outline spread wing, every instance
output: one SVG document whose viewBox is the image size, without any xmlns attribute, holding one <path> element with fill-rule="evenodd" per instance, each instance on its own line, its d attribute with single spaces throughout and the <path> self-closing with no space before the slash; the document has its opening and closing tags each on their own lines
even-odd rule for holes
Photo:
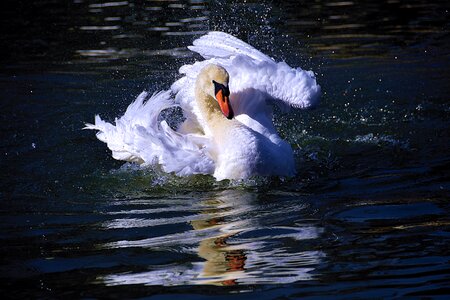
<svg viewBox="0 0 450 300">
<path fill-rule="evenodd" d="M 198 73 L 204 66 L 210 63 L 215 63 L 224 66 L 230 75 L 230 89 L 233 95 L 251 89 L 266 94 L 268 98 L 275 99 L 289 106 L 299 108 L 306 108 L 314 105 L 318 102 L 320 94 L 320 88 L 312 71 L 306 71 L 299 68 L 292 68 L 284 62 L 276 62 L 271 58 L 244 42 L 228 34 L 221 32 L 211 32 L 196 40 L 187 48 L 203 56 L 206 60 L 181 67 L 179 72 L 185 76 L 172 85 L 172 90 L 176 93 L 181 93 L 175 100 L 182 105 L 190 106 L 187 102 L 193 95 L 193 87 Z"/>
<path fill-rule="evenodd" d="M 175 101 L 182 107 L 191 123 L 188 127 L 201 129 L 207 127 L 201 117 L 195 100 L 194 89 L 196 77 L 202 68 L 211 63 L 223 66 L 228 72 L 230 76 L 229 84 L 231 93 L 230 100 L 237 119 L 249 127 L 267 136 L 277 135 L 272 123 L 272 110 L 268 103 L 268 99 L 285 109 L 290 107 L 301 108 L 306 108 L 314 105 L 318 102 L 320 94 L 320 88 L 312 71 L 306 71 L 299 68 L 292 68 L 284 62 L 276 62 L 271 58 L 248 44 L 228 34 L 221 32 L 211 32 L 196 40 L 187 48 L 204 56 L 205 60 L 182 66 L 179 71 L 183 76 L 172 85 L 171 89 L 176 96 Z"/>
<path fill-rule="evenodd" d="M 156 163 L 160 164 L 165 172 L 173 172 L 181 176 L 195 174 L 212 174 L 214 170 L 214 163 L 210 155 L 212 148 L 210 140 L 201 135 L 191 134 L 181 134 L 175 131 L 164 121 L 159 122 L 158 117 L 164 109 L 175 106 L 168 90 L 150 96 L 145 92 L 141 93 L 133 103 L 129 105 L 124 115 L 113 124 L 103 121 L 97 114 L 95 118 L 95 124 L 86 124 L 85 129 L 91 129 L 98 130 L 97 138 L 106 143 L 115 159 L 139 163 L 145 165 L 150 165 Z"/>
</svg>

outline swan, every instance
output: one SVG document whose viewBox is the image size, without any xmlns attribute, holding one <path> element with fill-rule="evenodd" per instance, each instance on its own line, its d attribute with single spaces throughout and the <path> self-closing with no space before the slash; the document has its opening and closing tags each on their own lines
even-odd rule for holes
<svg viewBox="0 0 450 300">
<path fill-rule="evenodd" d="M 106 143 L 115 159 L 134 162 L 144 166 L 159 164 L 163 171 L 181 176 L 196 174 L 211 174 L 219 181 L 225 179 L 246 179 L 255 175 L 268 176 L 273 175 L 289 177 L 295 175 L 295 168 L 293 152 L 291 146 L 279 136 L 273 124 L 272 104 L 279 105 L 282 109 L 295 108 L 306 108 L 317 104 L 320 94 L 320 88 L 312 71 L 305 71 L 300 68 L 292 68 L 284 62 L 276 62 L 271 58 L 248 44 L 228 34 L 221 32 L 211 32 L 196 40 L 188 47 L 191 51 L 199 53 L 205 60 L 182 66 L 179 71 L 183 76 L 172 84 L 171 89 L 150 95 L 143 91 L 128 108 L 123 116 L 115 121 L 115 125 L 104 121 L 96 114 L 94 124 L 86 124 L 85 129 L 97 130 L 97 138 Z M 181 107 L 185 119 L 176 130 L 170 127 L 166 120 L 161 120 L 161 111 L 172 107 Z"/>
</svg>

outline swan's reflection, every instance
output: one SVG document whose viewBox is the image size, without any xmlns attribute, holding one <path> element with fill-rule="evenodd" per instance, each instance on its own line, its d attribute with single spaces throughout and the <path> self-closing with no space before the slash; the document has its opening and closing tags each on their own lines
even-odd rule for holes
<svg viewBox="0 0 450 300">
<path fill-rule="evenodd" d="M 290 249 L 294 241 L 301 241 L 318 238 L 321 230 L 314 226 L 306 225 L 290 227 L 286 226 L 273 226 L 270 220 L 279 218 L 286 214 L 296 214 L 305 208 L 301 205 L 291 205 L 287 208 L 277 204 L 272 208 L 257 204 L 257 194 L 239 190 L 229 190 L 210 194 L 200 201 L 192 201 L 184 210 L 192 213 L 185 217 L 159 218 L 160 224 L 173 224 L 187 222 L 193 229 L 178 233 L 137 240 L 124 240 L 106 244 L 107 248 L 126 248 L 137 247 L 163 251 L 181 252 L 180 256 L 197 253 L 200 261 L 186 263 L 184 259 L 180 259 L 168 265 L 150 266 L 150 271 L 138 273 L 126 273 L 106 275 L 100 279 L 108 285 L 138 284 L 155 285 L 165 285 L 208 284 L 219 285 L 287 283 L 303 280 L 309 280 L 313 278 L 312 272 L 323 256 L 322 252 L 294 249 Z M 106 222 L 105 226 L 110 229 L 141 227 L 145 226 L 152 227 L 156 220 L 138 219 L 116 219 Z M 154 212 L 160 209 L 145 209 L 144 212 Z M 272 211 L 276 207 L 280 211 Z"/>
<path fill-rule="evenodd" d="M 204 210 L 202 213 L 213 217 L 202 220 L 194 220 L 190 222 L 194 230 L 202 230 L 217 227 L 219 234 L 201 241 L 198 248 L 198 255 L 205 260 L 202 270 L 198 277 L 197 283 L 207 284 L 236 285 L 236 279 L 243 276 L 246 257 L 244 249 L 235 249 L 227 245 L 227 239 L 240 231 L 244 222 L 238 221 L 226 221 L 226 217 L 214 215 L 220 212 L 220 208 L 233 212 L 231 204 L 235 207 L 234 203 L 230 203 L 230 199 L 240 199 L 239 195 L 232 196 L 229 191 L 220 193 L 214 200 L 207 200 L 204 204 L 215 204 L 216 208 Z M 244 197 L 241 213 L 246 211 L 250 208 L 248 204 L 252 198 Z"/>
</svg>

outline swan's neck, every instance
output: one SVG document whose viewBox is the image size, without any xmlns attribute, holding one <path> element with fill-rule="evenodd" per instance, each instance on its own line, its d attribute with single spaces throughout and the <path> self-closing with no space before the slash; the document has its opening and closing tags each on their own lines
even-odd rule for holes
<svg viewBox="0 0 450 300">
<path fill-rule="evenodd" d="M 229 123 L 231 120 L 226 119 L 222 113 L 218 104 L 216 100 L 212 97 L 200 89 L 196 87 L 196 98 L 202 117 L 206 122 L 208 127 L 212 134 L 218 136 L 229 124 L 226 124 L 227 122 Z"/>
</svg>

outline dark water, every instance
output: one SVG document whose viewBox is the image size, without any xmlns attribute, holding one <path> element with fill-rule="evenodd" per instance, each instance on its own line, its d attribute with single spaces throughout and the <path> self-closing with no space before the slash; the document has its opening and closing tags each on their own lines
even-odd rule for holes
<svg viewBox="0 0 450 300">
<path fill-rule="evenodd" d="M 2 54 L 0 60 L 1 132 L 0 261 L 2 297 L 14 298 L 122 298 L 151 297 L 169 299 L 179 295 L 188 299 L 231 296 L 244 299 L 303 298 L 447 298 L 450 293 L 449 217 L 450 159 L 450 46 L 448 1 L 231 1 L 227 2 L 189 1 L 40 1 L 5 1 L 0 12 Z M 184 47 L 209 29 L 231 32 L 279 60 L 315 71 L 324 94 L 318 108 L 275 117 L 280 132 L 294 147 L 298 174 L 294 179 L 258 178 L 245 182 L 216 182 L 208 175 L 179 178 L 153 170 L 140 170 L 112 159 L 104 144 L 96 140 L 93 132 L 80 130 L 98 112 L 110 121 L 121 114 L 138 93 L 167 88 L 176 77 L 178 67 L 197 58 Z"/>
</svg>

